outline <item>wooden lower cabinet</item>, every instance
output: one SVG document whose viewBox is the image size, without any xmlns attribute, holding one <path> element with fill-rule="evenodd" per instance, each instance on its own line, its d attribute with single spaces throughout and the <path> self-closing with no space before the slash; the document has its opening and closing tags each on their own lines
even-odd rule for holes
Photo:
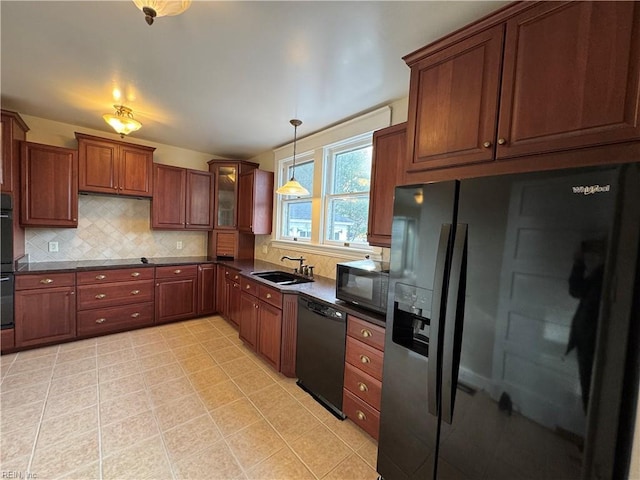
<svg viewBox="0 0 640 480">
<path fill-rule="evenodd" d="M 191 318 L 197 315 L 197 265 L 187 265 L 185 266 L 178 266 L 156 267 L 155 308 L 155 319 L 156 323 L 164 323 L 176 320 Z"/>
<path fill-rule="evenodd" d="M 198 315 L 207 315 L 215 313 L 216 309 L 216 264 L 200 264 L 198 267 Z"/>
<path fill-rule="evenodd" d="M 242 277 L 240 285 L 240 338 L 251 348 L 264 358 L 276 371 L 280 371 L 281 361 L 282 319 L 282 310 L 278 307 L 282 306 L 282 295 L 279 291 Z"/>
<path fill-rule="evenodd" d="M 23 275 L 16 276 L 15 307 L 15 343 L 17 348 L 48 344 L 70 339 L 76 337 L 76 318 L 75 273 Z"/>
<path fill-rule="evenodd" d="M 138 328 L 152 325 L 154 321 L 154 268 L 147 267 L 83 271 L 77 274 L 77 336 L 82 337 L 99 335 Z"/>
<path fill-rule="evenodd" d="M 377 440 L 379 432 L 380 409 L 382 382 L 383 357 L 385 329 L 352 315 L 348 315 L 347 322 L 346 359 L 345 365 L 343 399 L 343 413 L 367 433 Z"/>
<path fill-rule="evenodd" d="M 219 287 L 222 283 L 222 304 L 219 310 L 222 316 L 236 325 L 239 325 L 240 321 L 240 272 L 235 269 L 227 267 L 223 267 L 221 271 L 222 278 L 219 282 Z"/>
<path fill-rule="evenodd" d="M 15 331 L 12 327 L 7 329 L 0 330 L 0 352 L 3 353 L 12 351 L 15 347 Z"/>
</svg>

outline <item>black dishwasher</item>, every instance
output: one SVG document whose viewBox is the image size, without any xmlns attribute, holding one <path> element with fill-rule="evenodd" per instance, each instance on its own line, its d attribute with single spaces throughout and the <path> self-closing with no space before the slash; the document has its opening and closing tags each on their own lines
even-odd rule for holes
<svg viewBox="0 0 640 480">
<path fill-rule="evenodd" d="M 337 417 L 341 419 L 345 418 L 342 409 L 343 382 L 345 355 L 346 331 L 346 314 L 326 304 L 304 298 L 300 296 L 298 300 L 296 367 L 297 384 L 307 391 Z"/>
</svg>

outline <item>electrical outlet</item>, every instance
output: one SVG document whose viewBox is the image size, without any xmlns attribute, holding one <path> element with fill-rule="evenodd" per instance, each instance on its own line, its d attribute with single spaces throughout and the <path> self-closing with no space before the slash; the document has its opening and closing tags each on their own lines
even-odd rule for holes
<svg viewBox="0 0 640 480">
<path fill-rule="evenodd" d="M 59 246 L 58 242 L 52 241 L 50 242 L 48 242 L 48 251 L 51 252 L 59 252 Z"/>
<path fill-rule="evenodd" d="M 181 250 L 183 247 L 183 242 L 181 241 L 177 241 L 176 245 L 176 249 Z"/>
<path fill-rule="evenodd" d="M 266 244 L 262 246 L 262 254 L 268 254 L 268 247 Z"/>
</svg>

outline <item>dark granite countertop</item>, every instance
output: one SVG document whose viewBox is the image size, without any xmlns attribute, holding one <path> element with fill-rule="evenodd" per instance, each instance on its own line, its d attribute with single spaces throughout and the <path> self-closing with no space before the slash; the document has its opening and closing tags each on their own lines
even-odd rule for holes
<svg viewBox="0 0 640 480">
<path fill-rule="evenodd" d="M 385 327 L 384 316 L 350 304 L 335 298 L 335 280 L 315 275 L 313 282 L 294 285 L 279 285 L 250 274 L 254 272 L 278 270 L 285 271 L 292 270 L 281 265 L 258 260 L 231 260 L 217 259 L 205 256 L 193 256 L 191 257 L 162 257 L 148 258 L 149 263 L 143 264 L 139 258 L 108 260 L 96 260 L 45 262 L 28 262 L 28 258 L 18 261 L 16 274 L 42 273 L 46 272 L 53 273 L 74 272 L 101 269 L 111 269 L 135 267 L 139 268 L 200 263 L 219 263 L 238 270 L 241 274 L 250 278 L 255 281 L 277 289 L 284 293 L 295 293 L 324 302 L 339 309 L 375 324 Z"/>
</svg>

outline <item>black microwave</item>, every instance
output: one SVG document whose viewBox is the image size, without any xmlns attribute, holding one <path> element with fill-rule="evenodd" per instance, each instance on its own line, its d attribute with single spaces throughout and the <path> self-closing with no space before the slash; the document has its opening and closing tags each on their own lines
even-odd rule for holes
<svg viewBox="0 0 640 480">
<path fill-rule="evenodd" d="M 382 314 L 386 314 L 389 276 L 389 267 L 387 263 L 369 260 L 362 260 L 350 262 L 338 263 L 336 275 L 336 298 Z"/>
</svg>

